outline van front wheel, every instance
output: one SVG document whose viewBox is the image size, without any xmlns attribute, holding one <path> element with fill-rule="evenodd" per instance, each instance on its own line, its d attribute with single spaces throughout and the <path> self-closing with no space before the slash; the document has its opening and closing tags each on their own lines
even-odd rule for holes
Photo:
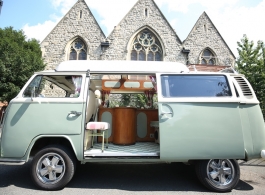
<svg viewBox="0 0 265 195">
<path fill-rule="evenodd" d="M 31 171 L 31 176 L 35 184 L 40 188 L 44 190 L 58 190 L 63 188 L 72 178 L 74 174 L 76 165 L 76 161 L 72 152 L 69 151 L 65 148 L 59 145 L 52 145 L 54 146 L 49 146 L 43 149 L 36 154 L 32 162 Z"/>
<path fill-rule="evenodd" d="M 210 159 L 212 160 L 208 160 L 198 161 L 196 164 L 196 173 L 201 183 L 209 189 L 218 192 L 227 192 L 232 190 L 237 184 L 240 178 L 240 169 L 238 164 L 236 160 L 230 159 Z"/>
</svg>

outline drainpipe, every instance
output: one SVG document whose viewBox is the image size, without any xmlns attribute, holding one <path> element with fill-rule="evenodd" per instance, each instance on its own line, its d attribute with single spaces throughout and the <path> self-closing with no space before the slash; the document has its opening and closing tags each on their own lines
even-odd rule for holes
<svg viewBox="0 0 265 195">
<path fill-rule="evenodd" d="M 189 65 L 189 56 L 190 50 L 186 49 L 183 47 L 182 52 L 183 53 L 187 55 L 186 64 L 187 65 Z"/>
</svg>

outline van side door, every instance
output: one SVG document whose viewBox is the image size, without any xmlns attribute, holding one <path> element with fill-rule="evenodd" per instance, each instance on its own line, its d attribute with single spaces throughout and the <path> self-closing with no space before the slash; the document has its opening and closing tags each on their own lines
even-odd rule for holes
<svg viewBox="0 0 265 195">
<path fill-rule="evenodd" d="M 180 160 L 186 161 L 192 159 L 201 159 L 244 158 L 244 146 L 239 109 L 239 103 L 236 97 L 234 89 L 230 87 L 232 83 L 224 74 L 161 74 L 157 74 L 158 107 L 159 111 L 160 152 L 160 159 L 169 161 Z"/>
</svg>

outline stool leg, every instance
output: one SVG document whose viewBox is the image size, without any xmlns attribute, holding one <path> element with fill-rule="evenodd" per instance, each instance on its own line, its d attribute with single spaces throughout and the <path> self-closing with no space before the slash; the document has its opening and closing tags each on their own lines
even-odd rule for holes
<svg viewBox="0 0 265 195">
<path fill-rule="evenodd" d="M 102 152 L 104 152 L 104 130 L 102 133 Z"/>
<path fill-rule="evenodd" d="M 107 137 L 106 140 L 107 138 L 107 143 L 106 148 L 108 148 L 108 128 L 106 131 L 107 135 Z"/>
<path fill-rule="evenodd" d="M 92 143 L 91 148 L 93 148 L 94 136 L 94 131 L 92 129 Z"/>
</svg>

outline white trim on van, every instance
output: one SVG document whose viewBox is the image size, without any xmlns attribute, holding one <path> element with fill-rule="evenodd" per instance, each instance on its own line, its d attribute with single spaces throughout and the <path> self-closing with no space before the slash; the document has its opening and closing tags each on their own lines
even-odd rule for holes
<svg viewBox="0 0 265 195">
<path fill-rule="evenodd" d="M 99 73 L 110 74 L 114 73 L 139 74 L 140 74 L 165 73 L 186 73 L 190 72 L 186 65 L 176 62 L 174 62 L 146 61 L 103 61 L 98 60 L 94 61 L 65 61 L 60 64 L 59 64 L 55 70 L 59 72 L 62 71 L 67 71 L 65 72 L 72 71 L 70 72 L 82 71 L 86 72 L 89 69 L 91 74 Z"/>
</svg>

